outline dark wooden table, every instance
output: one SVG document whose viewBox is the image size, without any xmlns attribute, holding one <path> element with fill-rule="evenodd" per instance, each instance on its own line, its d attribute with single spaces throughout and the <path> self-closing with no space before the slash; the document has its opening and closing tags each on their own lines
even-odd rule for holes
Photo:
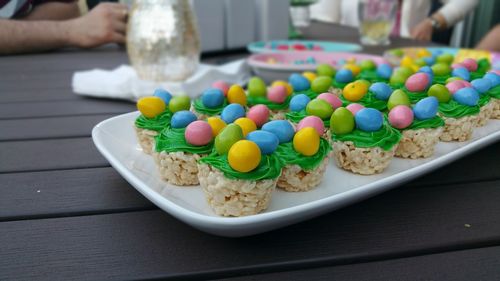
<svg viewBox="0 0 500 281">
<path fill-rule="evenodd" d="M 135 110 L 135 105 L 124 102 L 86 98 L 72 94 L 70 82 L 74 71 L 96 68 L 112 68 L 127 61 L 125 52 L 117 48 L 105 48 L 91 51 L 65 51 L 35 55 L 0 57 L 0 280 L 114 280 L 171 278 L 184 279 L 296 280 L 500 280 L 500 142 L 496 143 L 445 167 L 384 194 L 306 222 L 256 236 L 243 238 L 223 238 L 205 234 L 182 223 L 157 208 L 132 188 L 107 162 L 94 147 L 90 135 L 92 127 L 100 121 L 115 115 Z M 356 41 L 356 30 L 330 25 L 316 24 L 306 32 L 310 38 Z M 244 54 L 206 56 L 206 61 L 218 63 Z M 413 41 L 395 38 L 393 46 L 416 45 Z M 367 48 L 364 52 L 381 53 L 384 48 Z"/>
</svg>

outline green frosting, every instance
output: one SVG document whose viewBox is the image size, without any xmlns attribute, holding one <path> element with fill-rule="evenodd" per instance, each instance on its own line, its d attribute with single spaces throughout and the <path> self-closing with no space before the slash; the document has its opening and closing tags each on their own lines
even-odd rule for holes
<svg viewBox="0 0 500 281">
<path fill-rule="evenodd" d="M 440 76 L 435 75 L 433 79 L 433 83 L 431 84 L 437 84 L 446 85 L 446 80 L 452 76 L 448 75 Z"/>
<path fill-rule="evenodd" d="M 305 156 L 296 151 L 295 150 L 292 142 L 284 143 L 279 145 L 275 153 L 278 155 L 284 165 L 291 165 L 295 164 L 301 167 L 303 170 L 308 171 L 315 169 L 320 165 L 331 149 L 330 145 L 326 139 L 320 138 L 319 150 L 315 155 L 309 156 Z"/>
<path fill-rule="evenodd" d="M 475 71 L 477 72 L 470 72 L 470 81 L 481 78 L 484 76 L 484 73 L 482 73 Z"/>
<path fill-rule="evenodd" d="M 308 90 L 296 92 L 294 92 L 292 96 L 300 94 L 304 94 L 310 98 L 311 100 L 316 98 L 319 94 L 315 92 L 311 89 L 308 89 Z"/>
<path fill-rule="evenodd" d="M 227 105 L 227 101 L 225 98 L 223 103 L 221 106 L 214 108 L 209 108 L 204 105 L 200 97 L 199 99 L 195 99 L 192 105 L 196 112 L 198 112 L 198 113 L 210 116 L 218 115 L 222 112 L 223 108 Z"/>
<path fill-rule="evenodd" d="M 373 108 L 379 110 L 379 111 L 383 111 L 387 109 L 387 102 L 376 98 L 375 94 L 371 92 L 368 92 L 368 93 L 364 95 L 362 99 L 356 102 L 355 103 L 357 103 L 369 108 Z M 348 105 L 349 104 L 353 103 L 347 100 L 341 94 L 340 98 L 342 102 L 344 107 Z"/>
<path fill-rule="evenodd" d="M 388 83 L 389 81 L 389 79 L 385 79 L 380 77 L 377 73 L 377 72 L 376 68 L 375 70 L 362 70 L 359 76 L 359 79 L 363 79 L 368 81 L 372 83 L 379 82 L 384 82 Z"/>
<path fill-rule="evenodd" d="M 252 180 L 254 181 L 268 179 L 273 179 L 278 178 L 281 174 L 282 164 L 281 162 L 275 153 L 268 155 L 262 155 L 261 160 L 259 164 L 255 169 L 251 171 L 246 173 L 238 172 L 231 168 L 228 161 L 227 154 L 222 155 L 218 155 L 214 150 L 209 156 L 203 157 L 198 161 L 209 165 L 221 171 L 227 178 L 234 179 Z"/>
<path fill-rule="evenodd" d="M 270 110 L 283 110 L 288 109 L 290 100 L 291 98 L 289 95 L 284 102 L 280 104 L 269 101 L 266 97 L 253 97 L 249 96 L 247 97 L 248 103 L 251 106 L 259 104 L 263 104 L 267 106 Z"/>
<path fill-rule="evenodd" d="M 489 90 L 487 93 L 489 96 L 495 98 L 500 99 L 500 85 L 497 86 Z"/>
<path fill-rule="evenodd" d="M 289 120 L 296 124 L 297 124 L 304 118 L 308 116 L 308 115 L 305 110 L 302 110 L 298 112 L 295 111 L 291 111 L 285 114 L 287 120 Z M 323 120 L 324 125 L 327 129 L 330 125 L 330 121 L 329 119 L 327 120 Z"/>
<path fill-rule="evenodd" d="M 483 75 L 491 68 L 491 65 L 489 59 L 485 58 L 482 58 L 477 61 L 478 65 L 477 71 L 475 72 L 480 73 Z"/>
<path fill-rule="evenodd" d="M 421 129 L 436 128 L 444 126 L 445 124 L 444 120 L 440 117 L 439 116 L 435 116 L 434 118 L 422 120 L 419 120 L 415 118 L 411 125 L 408 127 L 403 130 L 414 130 Z"/>
<path fill-rule="evenodd" d="M 167 152 L 186 152 L 196 154 L 209 154 L 212 150 L 213 146 L 213 142 L 203 146 L 195 146 L 187 143 L 184 136 L 185 132 L 185 128 L 172 128 L 169 126 L 162 131 L 159 135 L 155 137 L 155 150 L 158 152 L 164 151 Z"/>
<path fill-rule="evenodd" d="M 484 106 L 490 102 L 490 96 L 486 94 L 482 94 L 481 96 L 480 94 L 480 98 L 478 102 L 479 107 L 480 107 Z"/>
<path fill-rule="evenodd" d="M 350 133 L 342 135 L 337 135 L 332 132 L 332 139 L 335 141 L 339 141 L 344 142 L 349 141 L 353 142 L 356 147 L 366 148 L 375 147 L 380 147 L 387 151 L 393 148 L 394 145 L 398 144 L 401 138 L 401 133 L 396 129 L 392 127 L 385 121 L 381 129 L 375 132 L 367 132 L 356 129 Z"/>
<path fill-rule="evenodd" d="M 153 118 L 148 118 L 141 114 L 135 121 L 135 123 L 136 127 L 155 131 L 160 131 L 164 129 L 170 122 L 172 116 L 171 112 L 166 110 L 167 111 L 165 111 L 159 115 Z"/>
<path fill-rule="evenodd" d="M 333 78 L 332 86 L 335 88 L 342 89 L 343 91 L 344 87 L 349 83 L 344 83 L 338 82 L 334 79 Z M 355 81 L 354 79 L 353 81 Z"/>
<path fill-rule="evenodd" d="M 466 116 L 478 114 L 480 109 L 478 105 L 474 106 L 469 106 L 460 104 L 454 100 L 453 99 L 446 103 L 440 103 L 439 106 L 439 111 L 444 117 L 458 118 Z"/>
<path fill-rule="evenodd" d="M 399 89 L 401 89 L 405 87 L 404 84 L 405 83 L 389 83 L 390 87 L 394 90 Z"/>
<path fill-rule="evenodd" d="M 414 104 L 423 99 L 427 97 L 429 97 L 428 96 L 426 91 L 418 92 L 413 92 L 409 91 L 406 87 L 403 87 L 402 90 L 408 95 L 410 102 L 410 103 Z"/>
</svg>

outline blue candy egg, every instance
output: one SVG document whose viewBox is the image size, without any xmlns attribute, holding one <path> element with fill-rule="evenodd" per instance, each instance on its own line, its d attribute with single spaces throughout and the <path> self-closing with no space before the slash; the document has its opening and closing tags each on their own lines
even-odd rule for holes
<svg viewBox="0 0 500 281">
<path fill-rule="evenodd" d="M 186 110 L 175 112 L 171 119 L 171 127 L 174 128 L 184 128 L 191 123 L 197 120 L 197 118 L 195 114 L 190 111 Z"/>
<path fill-rule="evenodd" d="M 491 72 L 486 74 L 482 77 L 485 79 L 487 79 L 491 82 L 491 86 L 492 88 L 497 86 L 500 85 L 500 76 L 494 73 Z"/>
<path fill-rule="evenodd" d="M 434 73 L 433 75 L 433 70 L 428 66 L 424 66 L 420 68 L 419 68 L 418 72 L 424 73 L 428 75 L 429 80 L 429 84 L 426 86 L 428 87 L 432 84 Z"/>
<path fill-rule="evenodd" d="M 452 76 L 457 77 L 459 77 L 463 79 L 464 80 L 469 81 L 470 79 L 470 73 L 467 68 L 463 67 L 457 67 L 452 70 Z"/>
<path fill-rule="evenodd" d="M 289 107 L 291 111 L 300 112 L 298 111 L 305 110 L 307 105 L 310 101 L 310 99 L 307 95 L 303 94 L 299 94 L 294 96 L 293 96 L 291 100 L 290 99 Z"/>
<path fill-rule="evenodd" d="M 376 71 L 377 71 L 377 75 L 381 78 L 386 79 L 390 79 L 391 76 L 393 71 L 392 67 L 388 64 L 379 64 Z"/>
<path fill-rule="evenodd" d="M 500 70 L 500 61 L 497 61 L 493 64 L 492 69 L 496 70 Z"/>
<path fill-rule="evenodd" d="M 388 100 L 390 96 L 392 93 L 392 88 L 386 83 L 380 82 L 376 82 L 370 86 L 369 91 L 375 94 L 375 97 L 380 100 Z"/>
<path fill-rule="evenodd" d="M 431 57 L 424 57 L 423 59 L 427 65 L 433 65 L 435 62 L 435 58 Z"/>
<path fill-rule="evenodd" d="M 283 143 L 290 142 L 293 138 L 295 131 L 293 127 L 288 121 L 284 120 L 273 120 L 263 125 L 262 128 L 263 131 L 271 132 L 277 136 L 280 144 Z"/>
<path fill-rule="evenodd" d="M 215 88 L 208 88 L 202 93 L 201 100 L 204 106 L 210 108 L 215 108 L 219 107 L 223 104 L 224 100 L 224 96 L 223 92 L 219 89 Z"/>
<path fill-rule="evenodd" d="M 166 105 L 168 105 L 172 97 L 172 95 L 167 91 L 161 88 L 159 88 L 155 90 L 153 96 L 159 97 L 160 98 L 164 101 Z"/>
<path fill-rule="evenodd" d="M 295 73 L 294 73 L 290 75 L 289 80 L 288 80 L 292 87 L 293 87 L 294 91 L 298 92 L 307 90 L 310 88 L 310 84 L 309 80 L 305 77 L 299 74 Z"/>
<path fill-rule="evenodd" d="M 341 69 L 339 70 L 338 70 L 335 76 L 335 80 L 340 83 L 348 83 L 352 81 L 353 81 L 354 77 L 352 71 L 348 69 Z"/>
<path fill-rule="evenodd" d="M 414 115 L 416 119 L 420 120 L 424 120 L 434 118 L 436 115 L 438 110 L 439 102 L 436 97 L 432 96 L 423 99 L 417 102 L 413 108 Z"/>
<path fill-rule="evenodd" d="M 381 112 L 375 109 L 371 108 L 363 108 L 355 114 L 355 120 L 357 128 L 363 131 L 370 132 L 374 132 L 380 130 L 383 124 L 383 117 Z"/>
<path fill-rule="evenodd" d="M 245 109 L 240 104 L 236 103 L 233 103 L 228 105 L 222 110 L 221 115 L 221 119 L 227 124 L 232 123 L 237 119 L 243 117 L 245 117 Z"/>
<path fill-rule="evenodd" d="M 258 145 L 260 149 L 262 154 L 270 154 L 274 152 L 278 146 L 279 144 L 279 140 L 277 136 L 273 133 L 267 131 L 257 130 L 258 131 L 253 131 L 248 134 L 246 138 L 246 139 L 254 142 Z"/>
<path fill-rule="evenodd" d="M 476 106 L 478 103 L 480 97 L 478 92 L 473 88 L 462 88 L 455 92 L 452 97 L 457 102 L 464 105 L 472 106 Z"/>
<path fill-rule="evenodd" d="M 480 78 L 472 81 L 471 82 L 472 85 L 474 89 L 475 89 L 481 94 L 485 93 L 490 90 L 492 84 L 490 80 L 484 78 Z"/>
</svg>

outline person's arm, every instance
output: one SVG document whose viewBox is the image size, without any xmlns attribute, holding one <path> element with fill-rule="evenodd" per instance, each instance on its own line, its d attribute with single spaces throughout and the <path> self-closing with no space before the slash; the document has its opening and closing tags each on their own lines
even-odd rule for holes
<svg viewBox="0 0 500 281">
<path fill-rule="evenodd" d="M 479 44 L 476 47 L 476 49 L 486 50 L 500 52 L 500 23 L 493 28 L 493 29 L 489 31 L 487 35 L 483 37 Z"/>
<path fill-rule="evenodd" d="M 70 46 L 85 48 L 89 48 L 108 43 L 124 43 L 125 39 L 127 9 L 126 5 L 111 3 L 104 3 L 99 5 L 84 16 L 70 20 L 60 21 L 35 21 L 13 20 L 0 20 L 0 54 L 9 54 L 44 51 Z"/>
<path fill-rule="evenodd" d="M 80 13 L 78 5 L 76 2 L 71 2 L 67 3 L 63 2 L 48 2 L 43 4 L 35 6 L 35 8 L 26 16 L 21 19 L 24 20 L 65 20 L 78 17 Z"/>
</svg>

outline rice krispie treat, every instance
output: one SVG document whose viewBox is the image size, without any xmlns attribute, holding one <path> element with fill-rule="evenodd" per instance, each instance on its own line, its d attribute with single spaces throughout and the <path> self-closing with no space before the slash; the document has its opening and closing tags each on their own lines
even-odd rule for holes
<svg viewBox="0 0 500 281">
<path fill-rule="evenodd" d="M 372 84 L 365 80 L 357 80 L 353 82 L 346 85 L 343 90 L 340 98 L 344 106 L 346 106 L 352 103 L 357 103 L 369 108 L 374 108 L 380 111 L 383 111 L 387 109 L 387 100 L 393 91 L 393 90 L 387 83 L 379 82 Z"/>
<path fill-rule="evenodd" d="M 288 110 L 288 106 L 290 101 L 292 92 L 290 90 L 289 85 L 283 84 L 283 82 L 273 84 L 268 89 L 265 83 L 261 78 L 257 77 L 252 77 L 248 83 L 247 94 L 247 101 L 249 106 L 253 106 L 261 104 L 266 105 L 270 112 L 270 120 L 281 120 L 285 119 L 285 114 Z"/>
<path fill-rule="evenodd" d="M 448 103 L 439 103 L 439 115 L 443 118 L 445 125 L 443 132 L 440 138 L 441 141 L 464 141 L 469 140 L 472 136 L 473 130 L 477 125 L 480 119 L 479 115 L 480 111 L 479 105 L 477 105 L 478 98 L 474 105 L 461 104 L 455 100 L 450 100 Z M 454 96 L 455 99 L 456 92 Z"/>
</svg>

